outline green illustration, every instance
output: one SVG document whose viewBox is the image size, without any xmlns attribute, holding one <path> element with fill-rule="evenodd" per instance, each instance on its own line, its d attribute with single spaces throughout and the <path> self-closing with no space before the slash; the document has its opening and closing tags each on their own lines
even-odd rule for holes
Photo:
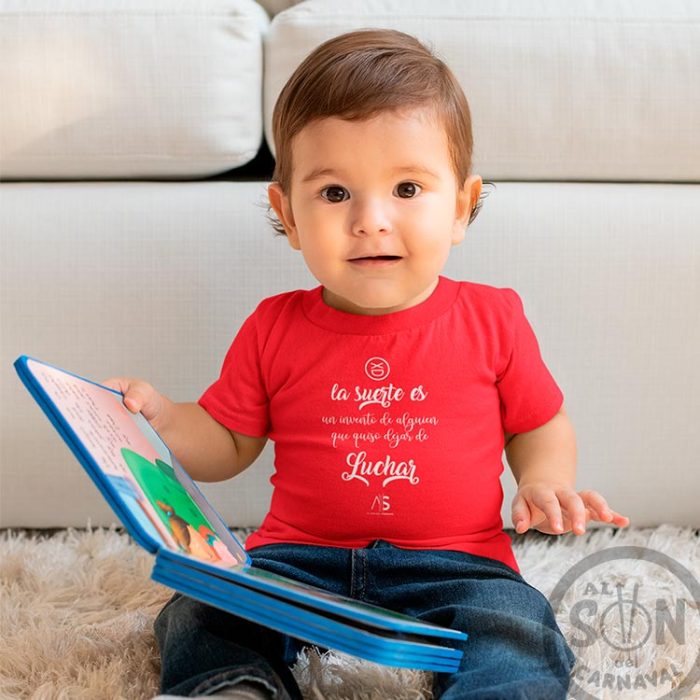
<svg viewBox="0 0 700 700">
<path fill-rule="evenodd" d="M 171 533 L 183 551 L 208 559 L 216 557 L 199 533 L 212 531 L 213 527 L 203 514 L 196 503 L 177 479 L 173 467 L 157 458 L 154 464 L 133 450 L 121 448 L 123 458 L 162 522 Z M 202 544 L 207 548 L 203 553 Z"/>
</svg>

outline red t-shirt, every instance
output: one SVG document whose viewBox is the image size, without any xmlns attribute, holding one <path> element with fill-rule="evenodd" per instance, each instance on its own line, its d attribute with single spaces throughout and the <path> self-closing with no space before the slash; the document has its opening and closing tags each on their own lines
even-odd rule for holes
<svg viewBox="0 0 700 700">
<path fill-rule="evenodd" d="M 231 430 L 252 436 L 269 436 L 276 446 L 271 507 L 260 528 L 247 538 L 246 548 L 282 542 L 358 548 L 380 538 L 403 548 L 456 550 L 496 559 L 519 571 L 501 518 L 504 433 L 524 433 L 547 423 L 561 408 L 564 396 L 542 360 L 536 337 L 524 314 L 522 302 L 516 291 L 441 277 L 430 298 L 406 310 L 375 316 L 351 314 L 326 305 L 321 288 L 288 292 L 264 299 L 242 325 L 225 358 L 220 377 L 198 401 L 212 417 Z"/>
</svg>

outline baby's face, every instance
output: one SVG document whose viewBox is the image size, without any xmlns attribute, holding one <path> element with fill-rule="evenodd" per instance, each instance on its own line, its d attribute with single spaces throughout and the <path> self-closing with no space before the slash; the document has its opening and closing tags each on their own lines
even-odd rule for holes
<svg viewBox="0 0 700 700">
<path fill-rule="evenodd" d="M 268 190 L 270 201 L 285 228 L 290 245 L 301 252 L 312 274 L 324 286 L 323 300 L 332 307 L 353 313 L 374 315 L 398 311 L 415 305 L 428 298 L 436 286 L 452 246 L 463 240 L 469 216 L 481 190 L 481 177 L 472 175 L 460 189 L 457 185 L 444 128 L 423 108 L 396 113 L 386 112 L 366 121 L 348 121 L 333 117 L 310 123 L 293 138 L 291 196 L 285 197 L 278 183 L 272 183 Z M 392 256 L 382 260 L 372 256 Z"/>
</svg>

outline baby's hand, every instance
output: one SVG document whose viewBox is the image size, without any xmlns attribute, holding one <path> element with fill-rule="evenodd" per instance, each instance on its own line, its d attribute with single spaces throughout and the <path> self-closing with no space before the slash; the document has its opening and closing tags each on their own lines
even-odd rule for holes
<svg viewBox="0 0 700 700">
<path fill-rule="evenodd" d="M 574 534 L 580 535 L 585 533 L 585 527 L 587 523 L 594 520 L 622 527 L 629 525 L 630 519 L 610 509 L 605 499 L 597 491 L 589 490 L 577 492 L 570 486 L 540 482 L 520 484 L 512 505 L 512 517 L 516 532 L 521 535 L 531 527 L 545 534 L 560 534 L 572 530 Z"/>
<path fill-rule="evenodd" d="M 119 377 L 105 380 L 100 384 L 119 391 L 124 395 L 123 402 L 126 408 L 133 413 L 141 412 L 157 431 L 161 428 L 165 421 L 166 405 L 166 399 L 150 384 L 140 379 Z"/>
</svg>

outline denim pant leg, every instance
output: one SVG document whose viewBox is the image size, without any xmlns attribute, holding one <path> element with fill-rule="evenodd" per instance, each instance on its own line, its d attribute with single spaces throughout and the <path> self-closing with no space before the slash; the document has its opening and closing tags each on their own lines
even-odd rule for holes
<svg viewBox="0 0 700 700">
<path fill-rule="evenodd" d="M 467 700 L 471 698 L 482 700 L 565 700 L 575 657 L 558 627 L 551 605 L 543 594 L 531 586 L 516 572 L 504 563 L 488 558 L 453 551 L 399 549 L 379 540 L 366 550 L 364 595 L 367 600 L 439 625 L 465 631 L 470 637 L 458 646 L 465 652 L 457 673 L 434 673 L 434 695 L 445 700 Z"/>
<path fill-rule="evenodd" d="M 154 628 L 161 655 L 161 692 L 176 695 L 208 695 L 224 687 L 245 681 L 260 683 L 278 700 L 299 699 L 301 696 L 290 671 L 282 662 L 288 642 L 284 635 L 186 596 L 176 593 L 160 612 L 155 621 Z"/>
<path fill-rule="evenodd" d="M 289 667 L 294 661 L 299 650 L 305 643 L 261 625 L 176 593 L 160 612 L 155 621 L 154 628 L 161 655 L 161 692 L 182 695 L 206 695 L 244 680 L 254 681 L 265 686 L 276 700 L 301 700 L 301 693 Z M 349 554 L 345 550 L 298 545 L 283 544 L 258 547 L 249 552 L 254 566 L 313 585 L 340 592 L 344 589 Z"/>
</svg>

